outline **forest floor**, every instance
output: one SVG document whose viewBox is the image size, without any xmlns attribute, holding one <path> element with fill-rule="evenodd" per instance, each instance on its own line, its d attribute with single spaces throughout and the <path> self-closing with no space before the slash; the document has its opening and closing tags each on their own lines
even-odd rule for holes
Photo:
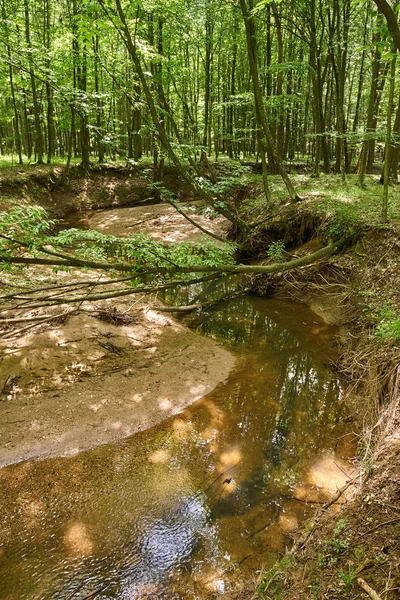
<svg viewBox="0 0 400 600">
<path fill-rule="evenodd" d="M 254 276 L 252 284 L 255 292 L 303 301 L 328 322 L 339 326 L 337 368 L 346 387 L 345 400 L 358 424 L 359 448 L 355 463 L 358 475 L 351 483 L 352 499 L 342 502 L 339 513 L 319 512 L 292 541 L 292 548 L 273 569 L 260 575 L 257 592 L 250 588 L 230 597 L 291 600 L 360 599 L 374 596 L 362 587 L 365 582 L 378 594 L 374 599 L 393 600 L 399 597 L 400 581 L 400 264 L 400 202 L 396 188 L 391 190 L 389 224 L 380 223 L 380 198 L 382 189 L 376 177 L 370 177 L 367 190 L 359 190 L 350 176 L 345 186 L 332 175 L 317 181 L 301 174 L 294 177 L 303 201 L 296 206 L 288 205 L 281 182 L 273 178 L 274 203 L 267 209 L 260 192 L 260 177 L 245 171 L 239 182 L 225 174 L 224 185 L 247 219 L 260 223 L 249 243 L 240 250 L 242 262 L 275 261 L 299 256 L 323 246 L 330 239 L 349 235 L 354 241 L 345 252 L 325 262 L 282 275 Z M 132 378 L 140 380 L 142 370 L 155 370 L 143 384 L 156 393 L 155 419 L 163 419 L 168 413 L 162 368 L 171 377 L 170 365 L 178 358 L 187 358 L 188 380 L 176 387 L 189 389 L 194 381 L 205 388 L 193 390 L 193 399 L 224 377 L 234 363 L 232 357 L 224 351 L 155 311 L 142 311 L 151 302 L 143 297 L 140 316 L 126 302 L 115 304 L 115 324 L 111 308 L 98 307 L 108 316 L 108 323 L 91 316 L 74 315 L 68 321 L 2 344 L 11 352 L 0 364 L 7 378 L 4 360 L 26 365 L 26 370 L 42 368 L 40 391 L 54 404 L 65 404 L 64 394 L 71 382 L 82 387 L 82 394 L 91 393 L 103 375 L 125 381 L 130 389 Z M 98 230 L 119 234 L 125 226 L 134 230 L 144 224 L 167 238 L 177 228 L 176 217 L 163 206 L 160 215 L 154 215 L 154 207 L 148 207 L 151 174 L 146 167 L 137 172 L 119 167 L 96 171 L 91 178 L 82 178 L 75 169 L 69 182 L 62 181 L 62 171 L 50 171 L 46 167 L 36 172 L 14 172 L 0 174 L 1 208 L 5 209 L 11 204 L 37 202 L 50 209 L 53 215 L 85 228 L 91 219 Z M 46 347 L 50 340 L 58 354 L 58 369 L 64 373 L 64 380 L 49 378 Z M 94 419 L 93 440 L 98 438 L 99 424 L 103 425 L 104 405 L 90 403 L 87 408 Z M 1 407 L 8 410 L 16 400 L 20 384 L 30 379 L 28 375 L 4 393 Z M 109 427 L 111 439 L 134 431 L 134 425 L 124 431 L 120 414 L 116 414 Z M 171 171 L 166 174 L 177 195 L 196 206 L 195 198 L 187 193 Z M 36 354 L 29 353 L 21 340 L 35 337 Z M 143 213 L 140 218 L 127 206 L 142 202 Z M 138 359 L 136 371 L 126 367 L 133 355 Z M 93 359 L 82 364 L 82 350 Z M 102 208 L 116 208 L 110 212 L 90 212 Z M 166 352 L 160 343 L 163 338 L 168 340 Z M 216 354 L 210 360 L 206 358 L 209 349 Z M 41 428 L 37 418 L 30 429 Z M 30 408 L 20 406 L 18 415 Z M 21 417 L 15 416 L 15 429 Z"/>
</svg>

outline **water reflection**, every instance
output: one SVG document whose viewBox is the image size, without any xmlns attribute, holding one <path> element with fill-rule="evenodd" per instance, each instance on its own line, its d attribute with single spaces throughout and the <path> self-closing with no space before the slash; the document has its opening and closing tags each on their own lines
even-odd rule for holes
<svg viewBox="0 0 400 600">
<path fill-rule="evenodd" d="M 160 426 L 129 438 L 119 445 L 104 446 L 71 458 L 25 463 L 0 470 L 1 551 L 0 596 L 7 600 L 32 600 L 78 598 L 107 585 L 98 597 L 104 600 L 118 598 L 205 598 L 223 594 L 247 580 L 252 572 L 284 549 L 291 532 L 311 513 L 312 502 L 322 502 L 336 485 L 343 484 L 344 473 L 335 465 L 344 466 L 351 448 L 341 442 L 346 431 L 339 405 L 340 383 L 327 365 L 332 332 L 310 312 L 298 306 L 253 298 L 240 298 L 211 312 L 201 326 L 204 333 L 228 344 L 238 356 L 236 370 L 214 392 Z"/>
</svg>

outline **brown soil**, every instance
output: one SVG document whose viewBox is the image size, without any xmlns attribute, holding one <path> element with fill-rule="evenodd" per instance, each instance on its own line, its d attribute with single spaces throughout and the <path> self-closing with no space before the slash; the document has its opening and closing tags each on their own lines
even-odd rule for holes
<svg viewBox="0 0 400 600">
<path fill-rule="evenodd" d="M 202 232 L 178 213 L 172 206 L 164 204 L 154 204 L 156 205 L 140 206 L 102 211 L 89 215 L 88 224 L 89 228 L 109 235 L 120 236 L 132 235 L 139 232 L 147 234 L 154 239 L 167 243 L 180 242 L 194 242 L 199 241 Z M 200 214 L 195 214 L 186 207 L 181 205 L 190 218 L 204 228 L 221 237 L 227 235 L 228 223 L 224 218 L 220 218 L 211 220 Z"/>
<path fill-rule="evenodd" d="M 0 397 L 0 418 L 2 425 L 0 444 L 0 464 L 2 465 L 32 457 L 70 454 L 101 444 L 117 440 L 149 427 L 184 409 L 188 405 L 210 391 L 227 376 L 234 363 L 234 357 L 211 340 L 190 331 L 175 321 L 152 310 L 127 310 L 126 306 L 113 304 L 110 314 L 111 320 L 121 314 L 134 315 L 132 324 L 115 325 L 86 314 L 71 317 L 66 323 L 36 331 L 7 344 L 3 343 L 0 365 L 0 381 L 2 386 L 8 380 Z"/>
<path fill-rule="evenodd" d="M 75 225 L 77 212 L 84 214 L 89 210 L 133 205 L 151 200 L 155 194 L 149 187 L 153 179 L 152 167 L 148 165 L 134 166 L 106 165 L 93 165 L 89 175 L 76 165 L 71 166 L 66 178 L 64 168 L 55 166 L 25 166 L 20 169 L 13 168 L 0 170 L 0 210 L 4 210 L 11 204 L 17 202 L 21 205 L 38 204 L 47 209 L 51 216 L 68 221 L 70 217 Z M 192 196 L 171 167 L 166 167 L 164 183 L 180 200 L 191 200 Z"/>
</svg>

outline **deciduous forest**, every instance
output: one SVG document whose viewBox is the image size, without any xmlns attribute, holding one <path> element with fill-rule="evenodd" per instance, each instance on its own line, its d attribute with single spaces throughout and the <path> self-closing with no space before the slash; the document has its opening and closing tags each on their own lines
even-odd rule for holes
<svg viewBox="0 0 400 600">
<path fill-rule="evenodd" d="M 361 184 L 376 160 L 383 161 L 388 121 L 393 120 L 391 139 L 396 141 L 400 128 L 400 119 L 395 82 L 398 27 L 386 22 L 397 10 L 386 2 L 321 1 L 301 2 L 218 2 L 211 0 L 128 3 L 96 1 L 90 2 L 9 2 L 2 0 L 1 155 L 12 156 L 18 164 L 78 159 L 86 169 L 92 161 L 116 160 L 139 161 L 142 156 L 151 156 L 161 175 L 164 158 L 193 165 L 202 157 L 245 159 L 266 157 L 270 174 L 282 173 L 282 161 L 305 163 L 316 177 L 322 172 L 357 173 Z M 390 172 L 395 175 L 399 158 L 396 145 L 390 161 Z"/>
<path fill-rule="evenodd" d="M 164 599 L 355 599 L 395 600 L 399 594 L 400 268 L 400 101 L 398 0 L 0 0 L 0 477 L 0 557 L 0 595 L 8 600 Z"/>
</svg>

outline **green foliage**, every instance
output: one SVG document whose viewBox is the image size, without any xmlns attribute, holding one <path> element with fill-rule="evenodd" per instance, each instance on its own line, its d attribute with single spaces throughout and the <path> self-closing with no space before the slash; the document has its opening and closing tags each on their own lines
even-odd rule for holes
<svg viewBox="0 0 400 600">
<path fill-rule="evenodd" d="M 32 248 L 36 247 L 41 241 L 41 237 L 53 227 L 55 222 L 49 219 L 46 210 L 39 206 L 34 206 L 22 207 L 14 206 L 9 211 L 0 213 L 0 233 L 16 240 L 23 242 L 27 247 Z M 0 248 L 3 252 L 10 243 L 6 240 L 2 240 Z"/>
<path fill-rule="evenodd" d="M 256 5 L 251 12 L 254 16 L 255 15 L 262 11 L 266 8 L 266 6 L 270 5 L 274 0 L 259 0 L 259 1 Z M 283 0 L 275 0 L 276 4 L 281 4 L 279 3 Z"/>
<path fill-rule="evenodd" d="M 338 559 L 338 557 L 346 551 L 350 544 L 350 540 L 347 536 L 343 535 L 345 530 L 347 527 L 347 523 L 345 519 L 339 519 L 334 530 L 334 537 L 331 539 L 325 540 L 322 546 L 322 550 L 319 554 L 318 559 L 318 563 L 320 567 L 330 566 L 336 563 Z"/>
<path fill-rule="evenodd" d="M 175 267 L 187 267 L 216 266 L 226 264 L 234 264 L 234 246 L 230 244 L 215 244 L 207 238 L 197 243 L 184 242 L 168 246 L 152 239 L 146 234 L 140 233 L 122 238 L 103 234 L 99 232 L 74 229 L 63 230 L 54 236 L 47 235 L 54 222 L 48 219 L 45 210 L 40 207 L 14 207 L 7 213 L 0 213 L 0 233 L 16 240 L 17 243 L 0 238 L 0 250 L 3 256 L 11 256 L 15 253 L 20 253 L 21 243 L 33 253 L 40 253 L 40 248 L 45 246 L 55 252 L 72 258 L 77 257 L 80 261 L 111 262 L 127 262 L 131 264 L 133 273 L 147 268 L 171 270 Z M 10 265 L 2 262 L 3 268 L 10 269 Z"/>
<path fill-rule="evenodd" d="M 265 572 L 262 577 L 260 582 L 257 587 L 256 591 L 258 596 L 261 600 L 265 600 L 268 596 L 264 595 L 269 589 L 272 585 L 277 583 L 278 580 L 284 577 L 285 573 L 290 567 L 292 563 L 291 557 L 287 556 L 283 558 L 270 569 Z M 277 600 L 281 597 L 280 594 L 279 587 L 274 587 L 274 598 Z"/>
<path fill-rule="evenodd" d="M 342 570 L 343 569 L 337 569 L 340 578 L 344 584 L 346 593 L 347 592 L 349 592 L 353 584 L 357 577 L 357 573 L 349 564 L 348 567 L 347 572 Z"/>
<path fill-rule="evenodd" d="M 167 246 L 160 242 L 152 239 L 146 234 L 140 233 L 122 238 L 106 235 L 98 232 L 70 229 L 59 233 L 57 237 L 48 239 L 54 246 L 67 247 L 79 253 L 80 257 L 97 260 L 110 258 L 123 260 L 127 260 L 137 267 L 152 267 L 169 268 L 175 266 L 180 267 L 203 266 L 215 266 L 223 264 L 234 264 L 233 247 L 228 244 L 221 246 L 213 243 L 207 239 L 200 243 L 193 243 L 185 242 Z"/>
<path fill-rule="evenodd" d="M 383 342 L 388 341 L 395 343 L 400 342 L 400 317 L 398 312 L 390 305 L 386 304 L 385 306 L 381 307 L 376 311 L 378 322 L 374 335 L 378 339 Z"/>
<path fill-rule="evenodd" d="M 278 262 L 282 260 L 283 258 L 283 254 L 285 249 L 285 245 L 283 241 L 279 240 L 280 241 L 273 242 L 269 247 L 267 251 L 267 256 L 273 259 L 274 261 Z"/>
</svg>

